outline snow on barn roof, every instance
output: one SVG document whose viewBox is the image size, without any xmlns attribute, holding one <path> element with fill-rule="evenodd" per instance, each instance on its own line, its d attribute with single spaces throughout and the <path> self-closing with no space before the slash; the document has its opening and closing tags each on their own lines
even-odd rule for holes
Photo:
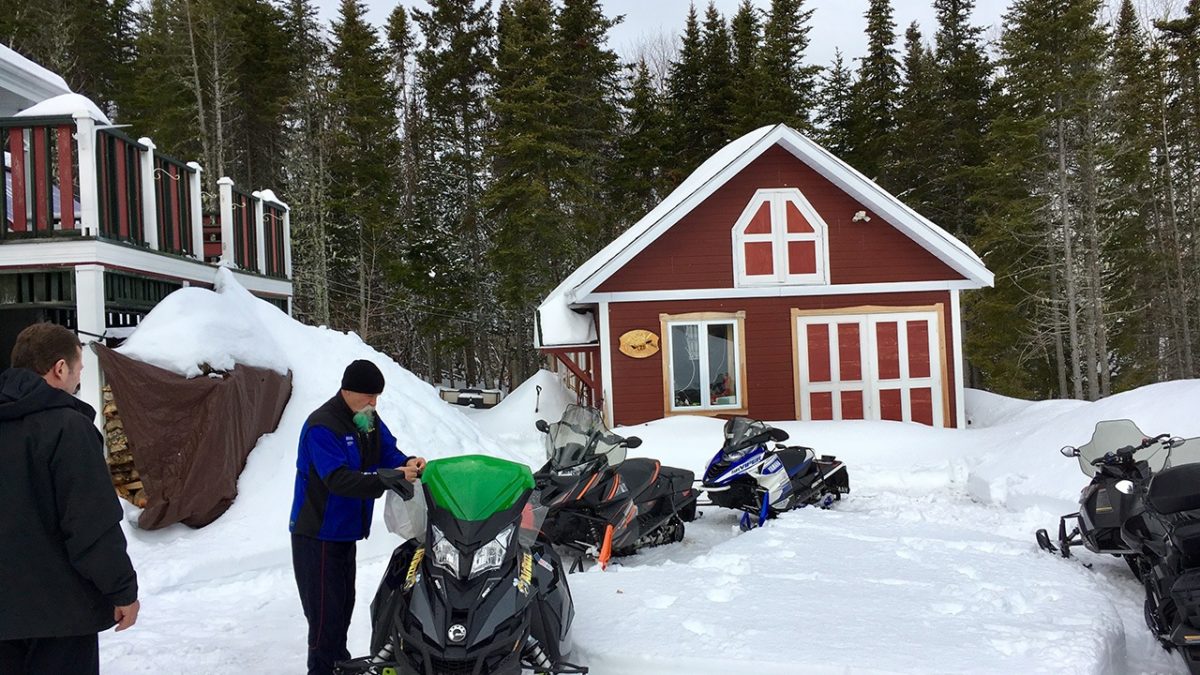
<svg viewBox="0 0 1200 675">
<path fill-rule="evenodd" d="M 6 46 L 0 44 L 0 116 L 9 115 L 26 106 L 62 94 L 71 93 L 71 89 L 62 77 L 28 59 Z"/>
<path fill-rule="evenodd" d="M 944 263 L 964 276 L 973 287 L 992 286 L 993 275 L 970 248 L 940 227 L 919 214 L 840 159 L 792 128 L 780 124 L 759 128 L 730 143 L 709 158 L 659 204 L 641 219 L 562 281 L 545 299 L 537 309 L 535 343 L 537 347 L 594 344 L 597 338 L 592 313 L 579 306 L 595 303 L 588 296 L 604 281 L 749 164 L 773 146 L 779 145 L 875 213 L 882 217 Z"/>
</svg>

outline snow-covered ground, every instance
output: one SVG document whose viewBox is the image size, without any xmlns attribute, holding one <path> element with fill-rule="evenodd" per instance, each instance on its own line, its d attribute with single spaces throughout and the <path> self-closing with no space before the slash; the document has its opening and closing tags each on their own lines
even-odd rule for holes
<svg viewBox="0 0 1200 675">
<path fill-rule="evenodd" d="M 1032 531 L 1057 525 L 1057 515 L 1070 511 L 1086 478 L 1057 448 L 1086 442 L 1098 420 L 1129 417 L 1148 433 L 1200 436 L 1200 381 L 1156 385 L 1094 403 L 1018 401 L 980 392 L 968 392 L 968 430 L 937 430 L 910 424 L 871 422 L 779 423 L 795 441 L 847 461 L 853 491 L 831 511 L 796 510 L 749 534 L 737 532 L 735 514 L 711 508 L 688 528 L 685 541 L 632 556 L 604 573 L 595 568 L 569 578 L 575 601 L 577 658 L 598 675 L 682 673 L 1185 673 L 1182 663 L 1156 646 L 1142 622 L 1142 590 L 1121 562 L 1087 555 L 1093 569 L 1037 551 Z M 569 399 L 552 374 L 541 372 L 492 410 L 468 412 L 441 402 L 434 390 L 351 335 L 298 324 L 269 305 L 256 301 L 222 272 L 217 293 L 189 288 L 171 295 L 130 338 L 124 352 L 185 374 L 222 359 L 293 371 L 295 389 L 278 431 L 259 440 L 239 483 L 239 497 L 228 513 L 201 531 L 179 525 L 152 533 L 126 526 L 142 585 L 143 612 L 135 629 L 101 636 L 104 673 L 303 673 L 305 658 L 305 626 L 291 573 L 287 531 L 298 429 L 309 412 L 336 391 L 341 370 L 351 359 L 371 358 L 382 366 L 389 382 L 379 408 L 406 451 L 434 457 L 466 452 L 488 452 L 540 465 L 544 455 L 534 419 L 555 420 Z M 636 453 L 699 472 L 721 442 L 721 421 L 680 416 L 620 430 L 645 440 Z M 367 606 L 396 538 L 385 531 L 379 508 L 373 536 L 359 548 L 358 605 L 350 634 L 352 652 L 362 653 L 369 639 Z"/>
</svg>

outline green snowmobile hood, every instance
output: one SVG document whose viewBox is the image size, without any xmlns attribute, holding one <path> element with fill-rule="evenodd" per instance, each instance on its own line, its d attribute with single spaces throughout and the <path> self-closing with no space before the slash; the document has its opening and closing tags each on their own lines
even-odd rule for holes
<svg viewBox="0 0 1200 675">
<path fill-rule="evenodd" d="M 512 507 L 523 494 L 534 487 L 533 475 L 528 466 L 494 457 L 481 455 L 466 455 L 429 461 L 420 478 L 436 505 L 447 510 L 458 520 L 479 521 L 485 520 L 495 513 Z"/>
</svg>

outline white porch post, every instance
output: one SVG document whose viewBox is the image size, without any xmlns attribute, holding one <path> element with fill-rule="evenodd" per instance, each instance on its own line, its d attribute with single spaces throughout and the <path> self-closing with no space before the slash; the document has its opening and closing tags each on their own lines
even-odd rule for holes
<svg viewBox="0 0 1200 675">
<path fill-rule="evenodd" d="M 194 257 L 202 262 L 205 262 L 202 199 L 202 168 L 197 162 L 190 162 L 186 165 L 194 171 L 189 176 L 189 188 L 190 202 L 188 206 L 192 224 L 192 248 Z"/>
<path fill-rule="evenodd" d="M 960 429 L 966 429 L 964 374 L 964 365 L 966 361 L 963 345 L 963 329 L 960 300 L 960 291 L 955 289 L 950 291 L 951 309 L 951 321 L 953 334 L 953 380 L 955 391 L 956 427 Z"/>
<path fill-rule="evenodd" d="M 256 248 L 257 255 L 256 259 L 257 273 L 266 275 L 266 258 L 264 224 L 264 203 L 260 193 L 256 191 L 251 194 L 254 200 L 254 209 Z"/>
<path fill-rule="evenodd" d="M 76 319 L 81 341 L 87 344 L 97 341 L 94 335 L 103 335 L 106 329 L 105 297 L 104 286 L 104 266 L 96 264 L 83 264 L 75 267 L 75 287 Z M 98 358 L 91 348 L 86 346 L 83 350 L 83 369 L 78 397 L 98 411 L 95 422 L 97 427 L 103 429 L 102 380 Z"/>
<path fill-rule="evenodd" d="M 222 177 L 217 181 L 219 188 L 220 216 L 221 226 L 221 256 L 220 263 L 226 265 L 236 265 L 234 241 L 233 206 L 232 188 L 233 180 L 228 177 Z"/>
<path fill-rule="evenodd" d="M 291 246 L 290 223 L 290 207 L 285 207 L 283 214 L 283 240 L 284 258 L 285 276 L 288 280 L 292 280 L 292 259 Z"/>
<path fill-rule="evenodd" d="M 603 399 L 603 409 L 605 417 L 610 427 L 615 425 L 613 400 L 612 361 L 612 344 L 610 333 L 609 302 L 599 302 L 597 308 L 599 323 L 599 329 L 601 384 L 601 395 Z"/>
<path fill-rule="evenodd" d="M 78 153 L 79 173 L 80 225 L 85 236 L 98 236 L 100 231 L 98 180 L 96 165 L 96 137 L 95 122 L 88 113 L 80 112 L 73 115 L 76 126 L 76 137 Z"/>
<path fill-rule="evenodd" d="M 137 141 L 148 148 L 140 152 L 141 171 L 142 219 L 144 241 L 153 250 L 160 250 L 159 242 L 157 200 L 155 186 L 154 153 L 156 146 L 149 137 L 141 137 Z"/>
</svg>

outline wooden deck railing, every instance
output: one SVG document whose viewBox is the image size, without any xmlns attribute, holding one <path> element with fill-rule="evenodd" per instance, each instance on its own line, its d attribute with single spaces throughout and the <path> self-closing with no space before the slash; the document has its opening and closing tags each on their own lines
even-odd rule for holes
<svg viewBox="0 0 1200 675">
<path fill-rule="evenodd" d="M 186 163 L 159 152 L 150 138 L 134 139 L 110 125 L 101 125 L 84 113 L 72 116 L 0 118 L 0 148 L 3 152 L 4 189 L 0 191 L 0 240 L 77 235 L 97 237 L 209 262 L 214 244 L 221 262 L 251 272 L 283 279 L 291 278 L 289 207 L 275 200 L 271 194 L 239 190 L 228 177 L 220 180 L 219 236 L 214 242 L 205 232 L 201 206 L 201 167 L 193 162 Z"/>
<path fill-rule="evenodd" d="M 78 154 L 74 140 L 75 122 L 71 117 L 28 117 L 0 119 L 0 149 L 4 154 L 4 189 L 0 191 L 0 212 L 6 220 L 4 228 L 0 228 L 0 238 L 11 237 L 52 236 L 57 232 L 77 230 L 78 217 Z"/>
</svg>

